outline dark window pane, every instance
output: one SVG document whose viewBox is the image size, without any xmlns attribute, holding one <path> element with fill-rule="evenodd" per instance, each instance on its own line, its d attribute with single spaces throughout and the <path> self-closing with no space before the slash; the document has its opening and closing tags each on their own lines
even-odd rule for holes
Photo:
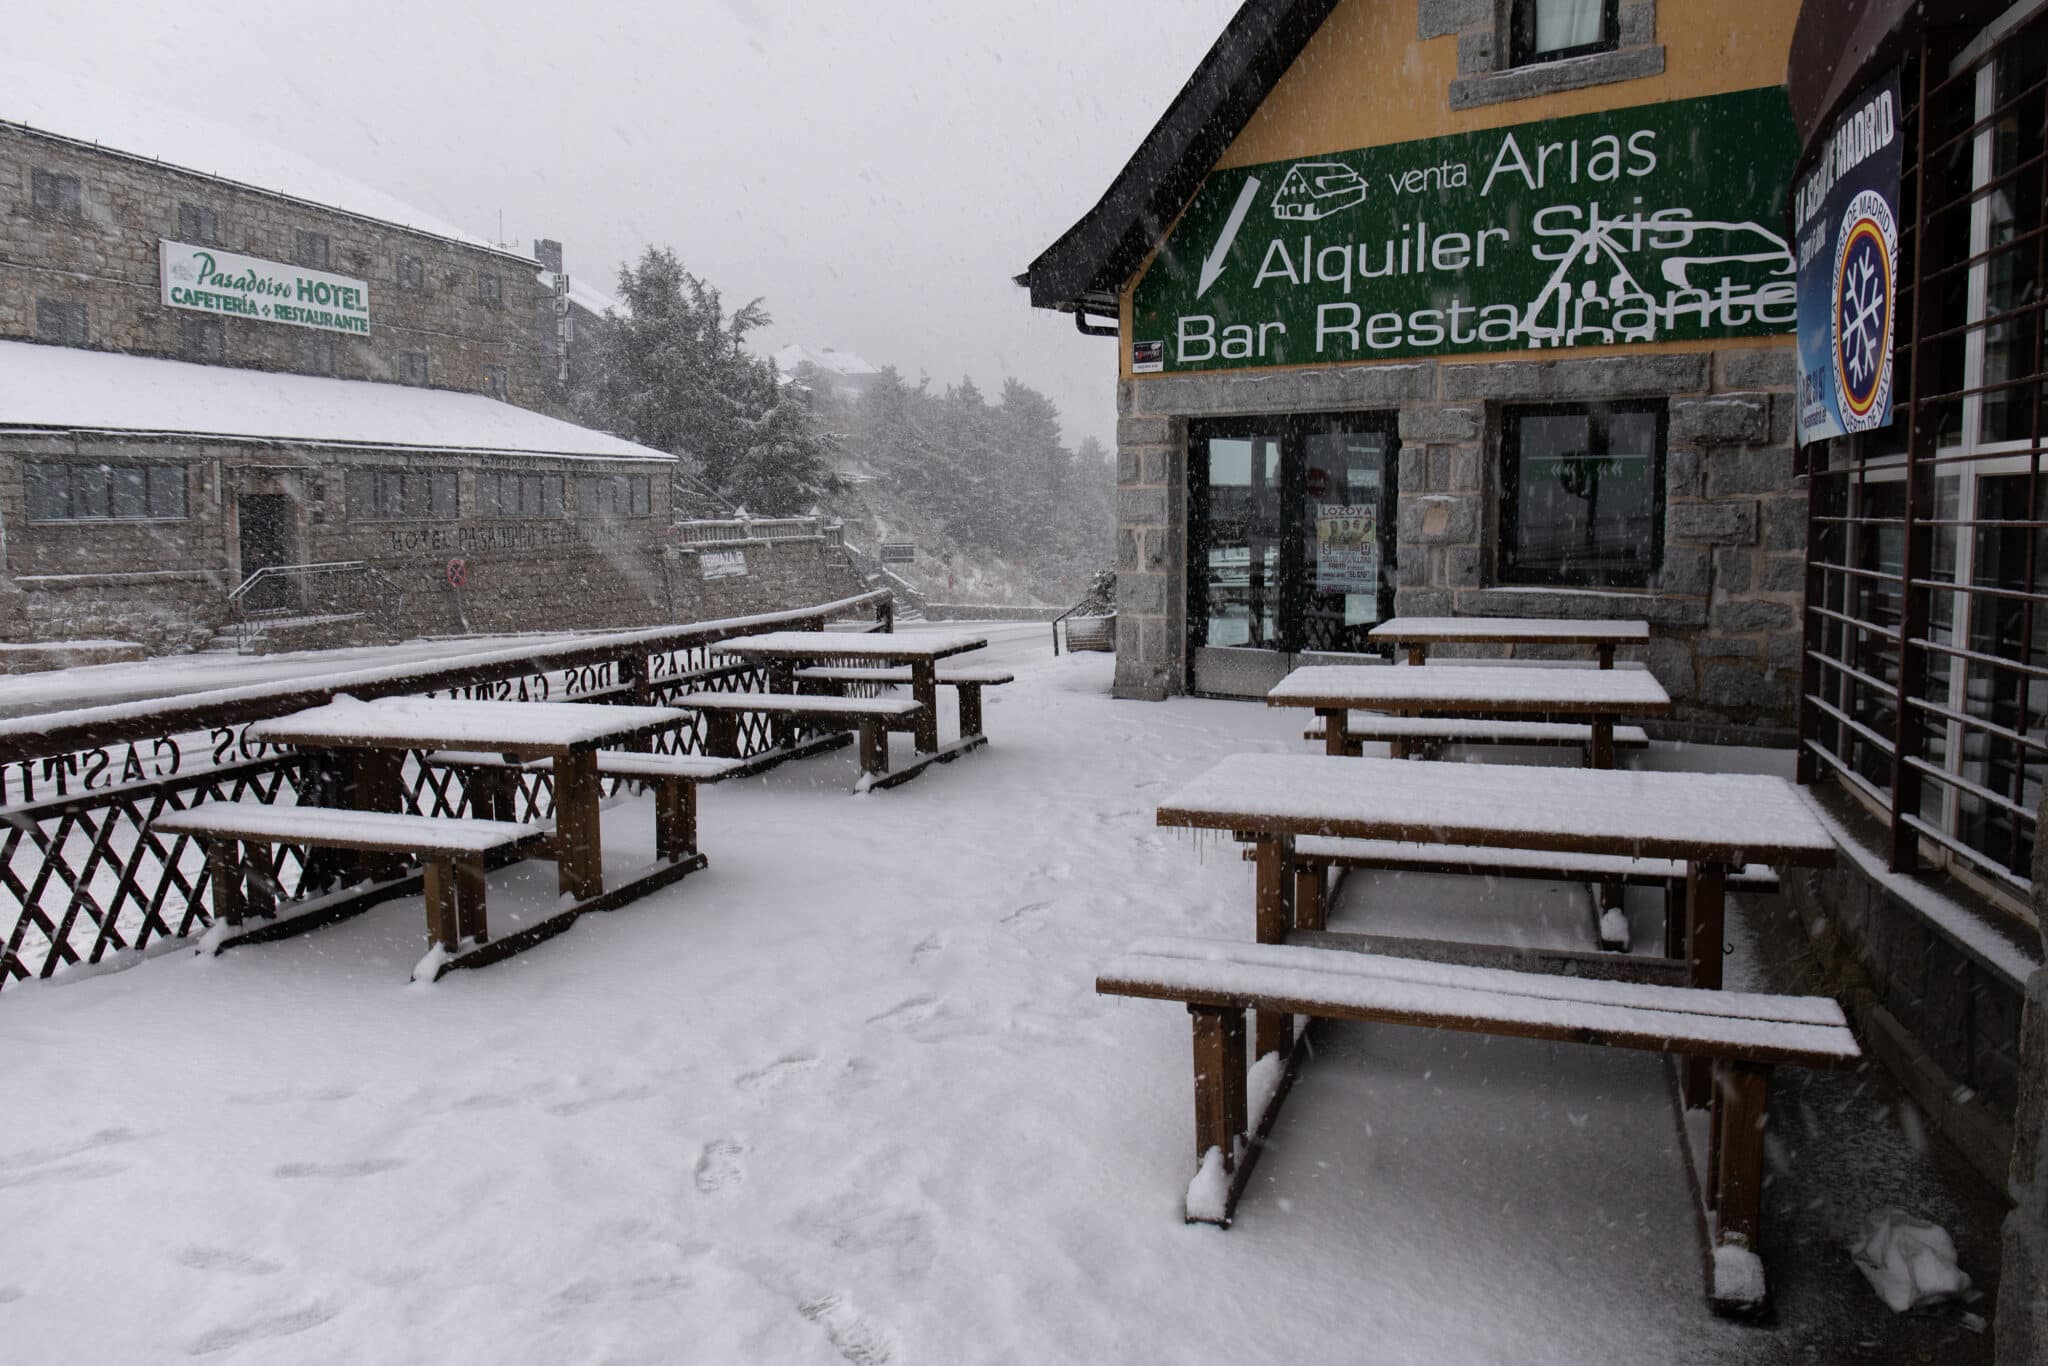
<svg viewBox="0 0 2048 1366">
<path fill-rule="evenodd" d="M 457 514 L 457 474 L 452 471 L 437 471 L 432 476 L 430 514 L 433 518 L 445 520 L 454 519 Z"/>
<path fill-rule="evenodd" d="M 40 521 L 64 520 L 70 516 L 68 467 L 62 464 L 31 462 L 25 465 L 25 490 L 26 514 L 30 520 Z"/>
<path fill-rule="evenodd" d="M 560 517 L 563 513 L 564 480 L 560 475 L 548 475 L 543 478 L 542 487 L 542 515 L 549 517 Z"/>
<path fill-rule="evenodd" d="M 217 239 L 217 212 L 211 208 L 189 203 L 179 203 L 178 210 L 179 234 L 182 240 L 196 244 L 213 244 Z"/>
<path fill-rule="evenodd" d="M 1503 422 L 1500 578 L 1504 581 L 1592 587 L 1646 587 L 1657 566 L 1662 492 L 1661 412 L 1638 409 L 1583 409 L 1508 410 Z"/>
<path fill-rule="evenodd" d="M 110 471 L 109 515 L 115 518 L 140 519 L 148 515 L 147 472 L 142 466 L 119 466 Z"/>
<path fill-rule="evenodd" d="M 78 176 L 39 169 L 32 171 L 32 206 L 41 211 L 76 218 L 82 215 L 81 183 Z"/>
<path fill-rule="evenodd" d="M 295 259 L 298 264 L 313 268 L 325 269 L 330 264 L 330 240 L 326 234 L 300 230 L 296 232 Z"/>
<path fill-rule="evenodd" d="M 183 518 L 186 514 L 185 467 L 176 465 L 149 466 L 148 477 L 149 516 L 157 518 Z"/>
<path fill-rule="evenodd" d="M 300 368 L 304 374 L 331 377 L 336 373 L 336 349 L 333 339 L 324 337 L 302 337 L 299 342 Z"/>
<path fill-rule="evenodd" d="M 36 308 L 38 339 L 43 342 L 68 345 L 84 345 L 88 341 L 86 306 L 82 303 L 38 298 Z"/>
<path fill-rule="evenodd" d="M 221 320 L 209 317 L 186 316 L 180 319 L 180 333 L 181 353 L 185 359 L 200 362 L 217 362 L 224 358 L 224 327 Z"/>
<path fill-rule="evenodd" d="M 415 255 L 401 254 L 397 257 L 396 268 L 397 283 L 401 288 L 412 289 L 422 288 L 424 283 L 424 267 L 422 259 Z"/>
<path fill-rule="evenodd" d="M 106 466 L 72 466 L 70 472 L 72 516 L 83 518 L 106 518 L 109 514 L 111 474 Z"/>
</svg>

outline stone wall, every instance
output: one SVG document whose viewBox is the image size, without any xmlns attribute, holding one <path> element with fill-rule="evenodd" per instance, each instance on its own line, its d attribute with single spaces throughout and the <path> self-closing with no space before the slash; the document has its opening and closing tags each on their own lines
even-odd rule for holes
<svg viewBox="0 0 2048 1366">
<path fill-rule="evenodd" d="M 505 367 L 509 402 L 541 408 L 538 342 L 533 330 L 537 297 L 534 264 L 516 257 L 174 169 L 148 160 L 0 124 L 0 338 L 36 338 L 39 298 L 85 304 L 89 347 L 183 359 L 181 320 L 214 317 L 161 303 L 159 239 L 181 240 L 179 205 L 192 204 L 214 211 L 219 248 L 272 261 L 293 262 L 299 231 L 325 233 L 330 241 L 330 272 L 368 282 L 371 334 L 365 338 L 257 320 L 221 318 L 227 365 L 298 372 L 302 337 L 334 340 L 337 375 L 345 379 L 399 380 L 401 353 L 418 352 L 428 356 L 428 386 L 474 393 L 485 389 L 485 366 Z M 32 178 L 37 169 L 78 177 L 82 191 L 78 217 L 46 212 L 32 203 Z M 419 288 L 399 288 L 396 259 L 402 254 L 421 258 L 424 280 Z M 478 279 L 485 273 L 500 277 L 498 305 L 486 303 Z"/>
<path fill-rule="evenodd" d="M 829 544 L 822 535 L 724 543 L 670 550 L 668 559 L 677 621 L 709 620 L 792 608 L 855 596 L 869 589 L 842 545 Z M 743 552 L 747 571 L 744 575 L 704 578 L 702 555 L 711 552 Z"/>
<path fill-rule="evenodd" d="M 1119 695 L 1156 698 L 1184 690 L 1186 676 L 1185 557 L 1188 419 L 1207 416 L 1396 411 L 1400 435 L 1396 611 L 1408 615 L 1508 615 L 1648 619 L 1654 636 L 1644 659 L 1674 698 L 1675 712 L 1660 733 L 1702 740 L 1791 743 L 1799 662 L 1805 502 L 1793 479 L 1793 350 L 1777 343 L 1576 359 L 1409 363 L 1293 370 L 1247 375 L 1181 375 L 1125 380 L 1119 389 Z M 1501 409 L 1509 403 L 1659 398 L 1669 404 L 1663 558 L 1653 591 L 1571 591 L 1501 586 L 1493 578 Z"/>
</svg>

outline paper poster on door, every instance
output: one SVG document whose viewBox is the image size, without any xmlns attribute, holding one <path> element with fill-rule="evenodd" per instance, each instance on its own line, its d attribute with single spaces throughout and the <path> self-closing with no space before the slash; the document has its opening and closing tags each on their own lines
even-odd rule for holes
<svg viewBox="0 0 2048 1366">
<path fill-rule="evenodd" d="M 1324 503 L 1316 505 L 1316 589 L 1320 592 L 1377 594 L 1379 586 L 1379 541 L 1377 531 L 1378 507 L 1371 505 Z"/>
</svg>

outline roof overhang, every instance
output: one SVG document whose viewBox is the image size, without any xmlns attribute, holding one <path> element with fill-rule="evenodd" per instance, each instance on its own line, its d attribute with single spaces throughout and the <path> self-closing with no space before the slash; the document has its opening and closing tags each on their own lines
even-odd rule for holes
<svg viewBox="0 0 2048 1366">
<path fill-rule="evenodd" d="M 1095 206 L 1014 279 L 1030 291 L 1033 307 L 1116 316 L 1120 290 L 1190 201 L 1206 176 L 1336 5 L 1337 0 L 1246 0 L 1165 112 Z"/>
</svg>

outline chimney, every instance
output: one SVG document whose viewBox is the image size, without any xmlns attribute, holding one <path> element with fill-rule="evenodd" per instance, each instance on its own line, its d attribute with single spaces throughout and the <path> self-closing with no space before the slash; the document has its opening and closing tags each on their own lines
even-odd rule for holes
<svg viewBox="0 0 2048 1366">
<path fill-rule="evenodd" d="M 563 274 L 563 248 L 561 242 L 551 239 L 537 239 L 534 243 L 534 258 L 547 270 L 556 274 Z"/>
</svg>

